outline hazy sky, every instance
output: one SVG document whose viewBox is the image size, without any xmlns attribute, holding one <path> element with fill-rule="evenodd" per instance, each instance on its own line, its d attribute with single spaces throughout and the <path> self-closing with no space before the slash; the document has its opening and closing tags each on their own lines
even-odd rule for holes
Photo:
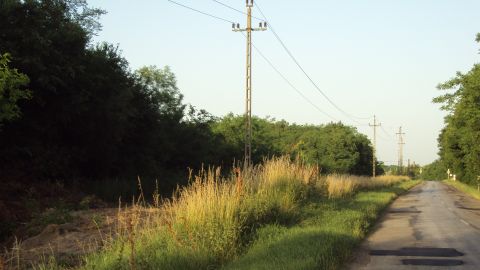
<svg viewBox="0 0 480 270">
<path fill-rule="evenodd" d="M 282 40 L 319 87 L 341 108 L 353 116 L 366 117 L 376 114 L 384 129 L 378 131 L 378 157 L 388 164 L 397 164 L 397 140 L 395 133 L 401 125 L 406 133 L 404 158 L 424 165 L 437 158 L 437 136 L 443 125 L 443 113 L 436 104 L 431 103 L 432 98 L 440 94 L 435 85 L 454 76 L 456 71 L 467 71 L 480 60 L 478 50 L 480 46 L 474 42 L 475 34 L 480 31 L 480 0 L 362 0 L 325 1 L 320 0 L 282 1 L 274 0 L 256 0 Z M 179 88 L 185 97 L 185 101 L 219 116 L 229 113 L 244 114 L 245 48 L 245 37 L 231 31 L 231 24 L 196 13 L 163 0 L 114 0 L 90 0 L 90 5 L 105 9 L 108 13 L 101 18 L 103 29 L 94 40 L 117 44 L 134 69 L 145 65 L 170 66 L 177 76 Z M 332 121 L 308 103 L 276 74 L 267 63 L 254 51 L 253 58 L 253 114 L 260 116 L 268 116 L 302 124 L 320 124 Z M 325 100 L 295 65 L 270 31 L 254 33 L 253 42 L 299 90 L 321 109 L 348 124 L 357 125 L 360 132 L 372 137 L 372 130 L 367 124 L 373 120 L 361 120 L 359 125 L 338 111 Z M 245 25 L 245 16 L 209 0 L 174 0 L 181 3 L 235 22 Z M 222 2 L 241 10 L 245 10 L 245 0 L 222 0 Z M 261 17 L 258 10 L 254 8 L 254 16 Z"/>
</svg>

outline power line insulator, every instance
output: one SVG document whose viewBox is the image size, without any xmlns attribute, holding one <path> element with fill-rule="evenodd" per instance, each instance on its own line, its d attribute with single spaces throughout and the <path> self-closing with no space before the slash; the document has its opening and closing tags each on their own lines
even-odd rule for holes
<svg viewBox="0 0 480 270">
<path fill-rule="evenodd" d="M 237 28 L 239 29 L 240 28 L 240 24 L 238 22 L 237 24 Z"/>
</svg>

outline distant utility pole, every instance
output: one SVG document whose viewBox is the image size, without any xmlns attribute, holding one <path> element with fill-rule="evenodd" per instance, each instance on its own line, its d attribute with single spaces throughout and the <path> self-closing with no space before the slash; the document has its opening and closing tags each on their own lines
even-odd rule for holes
<svg viewBox="0 0 480 270">
<path fill-rule="evenodd" d="M 374 136 L 373 137 L 373 148 L 372 165 L 372 176 L 375 177 L 376 177 L 376 128 L 382 125 L 380 124 L 382 123 L 377 123 L 376 117 L 374 114 L 374 122 L 373 124 L 369 124 L 369 126 L 373 127 Z"/>
<path fill-rule="evenodd" d="M 402 127 L 399 127 L 399 131 L 400 132 L 396 133 L 399 137 L 398 146 L 399 146 L 398 153 L 398 167 L 401 173 L 403 173 L 403 145 L 405 144 L 404 142 L 403 135 L 405 135 L 406 134 L 402 132 Z"/>
<path fill-rule="evenodd" d="M 242 29 L 240 28 L 240 24 L 232 24 L 232 30 L 235 32 L 247 32 L 247 36 L 246 79 L 246 100 L 245 123 L 245 161 L 244 165 L 247 166 L 251 165 L 251 154 L 252 128 L 252 124 L 251 120 L 252 112 L 252 31 L 263 31 L 267 30 L 267 23 L 265 22 L 259 24 L 259 28 L 252 28 L 252 14 L 253 0 L 246 0 L 247 14 L 247 24 L 246 28 Z"/>
<path fill-rule="evenodd" d="M 410 159 L 407 159 L 407 176 L 410 172 L 410 167 L 411 169 L 410 164 Z"/>
</svg>

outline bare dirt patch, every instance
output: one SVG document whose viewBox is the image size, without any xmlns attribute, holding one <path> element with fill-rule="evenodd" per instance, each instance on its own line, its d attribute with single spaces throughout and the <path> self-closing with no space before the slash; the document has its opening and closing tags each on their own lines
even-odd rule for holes
<svg viewBox="0 0 480 270">
<path fill-rule="evenodd" d="M 22 241 L 12 248 L 7 257 L 6 261 L 7 269 L 14 269 L 19 267 L 26 267 L 39 264 L 53 258 L 62 265 L 71 266 L 79 264 L 82 256 L 97 250 L 102 247 L 106 238 L 111 239 L 114 233 L 118 219 L 117 217 L 118 209 L 112 208 L 76 211 L 71 213 L 72 218 L 72 222 L 63 224 L 50 224 L 46 226 L 40 234 L 26 239 Z"/>
</svg>

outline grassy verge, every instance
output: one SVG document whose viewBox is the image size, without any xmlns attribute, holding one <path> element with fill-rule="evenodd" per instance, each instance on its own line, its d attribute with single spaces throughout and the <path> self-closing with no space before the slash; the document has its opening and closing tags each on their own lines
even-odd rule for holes
<svg viewBox="0 0 480 270">
<path fill-rule="evenodd" d="M 298 224 L 289 227 L 276 224 L 267 225 L 258 230 L 255 242 L 245 255 L 227 265 L 224 269 L 338 269 L 349 257 L 353 249 L 364 237 L 383 209 L 398 195 L 416 185 L 420 181 L 408 181 L 393 186 L 370 191 L 362 191 L 350 198 L 328 199 L 321 196 L 314 196 L 300 209 L 302 220 Z"/>
<path fill-rule="evenodd" d="M 477 187 L 472 186 L 461 182 L 460 181 L 444 180 L 442 182 L 455 188 L 461 191 L 470 195 L 475 198 L 480 200 L 480 191 L 478 191 Z"/>
<path fill-rule="evenodd" d="M 104 248 L 99 252 L 84 257 L 81 269 L 216 269 L 224 267 L 228 269 L 298 269 L 335 268 L 350 255 L 351 250 L 365 234 L 381 210 L 397 195 L 415 184 L 407 178 L 391 176 L 374 178 L 337 175 L 321 177 L 317 167 L 291 161 L 287 158 L 275 158 L 248 170 L 234 169 L 228 177 L 222 177 L 220 169 L 203 171 L 191 179 L 188 186 L 178 191 L 171 200 L 160 202 L 158 195 L 154 195 L 154 204 L 147 206 L 140 200 L 127 207 L 119 208 L 118 221 L 111 237 L 105 237 Z M 47 264 L 41 266 L 36 269 L 62 269 L 51 259 Z"/>
<path fill-rule="evenodd" d="M 298 202 L 304 201 L 319 178 L 317 168 L 298 163 L 292 163 L 286 157 L 269 161 L 260 166 L 246 170 L 234 169 L 228 178 L 221 177 L 220 169 L 203 171 L 192 179 L 189 186 L 178 191 L 173 199 L 147 208 L 135 205 L 130 209 L 122 212 L 120 229 L 115 241 L 101 253 L 87 257 L 85 269 L 205 269 L 218 268 L 238 255 L 247 248 L 254 231 L 263 224 L 274 223 L 286 224 L 296 221 Z M 144 210 L 148 210 L 148 217 L 141 217 Z"/>
</svg>

